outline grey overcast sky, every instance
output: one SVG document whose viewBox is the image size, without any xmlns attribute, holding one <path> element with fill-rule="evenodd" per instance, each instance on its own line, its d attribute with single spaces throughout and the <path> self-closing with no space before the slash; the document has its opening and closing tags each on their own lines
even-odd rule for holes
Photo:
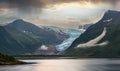
<svg viewBox="0 0 120 71">
<path fill-rule="evenodd" d="M 22 19 L 24 20 L 32 23 L 39 26 L 54 26 L 61 27 L 72 28 L 76 28 L 80 25 L 83 24 L 87 24 L 94 23 L 101 19 L 104 14 L 107 10 L 115 10 L 120 11 L 120 0 L 0 0 L 0 24 L 3 25 L 4 25 L 17 19 Z"/>
</svg>

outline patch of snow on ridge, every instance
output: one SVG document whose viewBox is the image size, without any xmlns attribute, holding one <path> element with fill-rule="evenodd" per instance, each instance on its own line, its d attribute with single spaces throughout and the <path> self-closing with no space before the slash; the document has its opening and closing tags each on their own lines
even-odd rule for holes
<svg viewBox="0 0 120 71">
<path fill-rule="evenodd" d="M 110 22 L 114 19 L 110 18 L 112 19 L 105 20 L 102 22 Z"/>
<path fill-rule="evenodd" d="M 99 44 L 97 44 L 106 34 L 107 31 L 105 27 L 103 31 L 101 34 L 102 35 L 100 35 L 96 38 L 89 41 L 85 43 L 81 44 L 78 45 L 77 48 L 87 48 L 95 46 L 103 46 L 108 44 L 108 41 L 103 42 Z"/>
</svg>

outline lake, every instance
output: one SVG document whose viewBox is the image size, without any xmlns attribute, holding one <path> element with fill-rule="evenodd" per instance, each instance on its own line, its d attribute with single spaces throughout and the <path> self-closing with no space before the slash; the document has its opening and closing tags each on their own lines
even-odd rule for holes
<svg viewBox="0 0 120 71">
<path fill-rule="evenodd" d="M 120 59 L 40 59 L 42 60 L 38 59 L 40 60 L 21 60 L 23 61 L 30 62 L 28 63 L 32 63 L 34 64 L 19 65 L 10 65 L 0 66 L 0 71 L 120 71 Z"/>
</svg>

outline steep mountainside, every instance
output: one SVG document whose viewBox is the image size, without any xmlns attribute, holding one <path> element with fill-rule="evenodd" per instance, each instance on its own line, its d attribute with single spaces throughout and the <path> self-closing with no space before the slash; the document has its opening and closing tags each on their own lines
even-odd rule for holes
<svg viewBox="0 0 120 71">
<path fill-rule="evenodd" d="M 14 31 L 10 29 L 12 29 L 17 30 L 23 33 L 32 37 L 36 39 L 42 40 L 42 43 L 44 40 L 44 44 L 48 44 L 49 43 L 50 44 L 61 43 L 61 41 L 62 41 L 68 36 L 64 33 L 56 32 L 56 31 L 43 28 L 41 28 L 31 23 L 25 21 L 21 19 L 19 19 L 11 23 L 6 26 L 6 30 L 9 32 L 13 32 Z M 54 36 L 54 40 L 53 38 Z"/>
<path fill-rule="evenodd" d="M 0 52 L 4 54 L 14 55 L 27 54 L 34 54 L 35 51 L 39 49 L 41 45 L 53 45 L 61 43 L 62 41 L 68 37 L 66 34 L 53 31 L 54 30 L 43 29 L 36 26 L 31 23 L 26 22 L 22 20 L 17 20 L 5 26 L 0 26 Z M 55 49 L 55 47 L 52 47 L 54 50 L 51 51 L 52 50 L 47 50 L 52 52 L 53 52 L 57 51 Z"/>
<path fill-rule="evenodd" d="M 120 26 L 120 12 L 116 11 L 112 11 L 110 10 L 106 12 L 104 16 L 100 21 L 93 25 L 88 28 L 85 33 L 82 34 L 79 38 L 75 40 L 71 46 L 66 52 L 68 54 L 73 55 L 84 56 L 88 57 L 86 56 L 90 57 L 88 56 L 99 57 L 111 57 L 109 56 L 113 57 L 118 56 L 120 55 L 119 52 L 120 52 L 119 49 L 120 46 L 118 42 L 120 41 L 120 33 L 119 35 L 120 29 L 119 30 Z M 75 46 L 76 48 L 78 44 L 86 43 L 87 42 L 95 38 L 101 34 L 103 30 L 104 27 L 108 28 L 107 29 L 107 34 L 105 36 L 99 43 L 104 41 L 108 41 L 109 43 L 108 45 L 104 46 L 100 47 L 102 48 L 95 46 L 97 47 L 87 48 L 82 48 L 74 49 Z"/>
<path fill-rule="evenodd" d="M 25 48 L 20 44 L 18 43 L 20 42 L 16 42 L 18 41 L 14 39 L 15 37 L 14 38 L 3 28 L 5 27 L 0 26 L 0 52 L 6 54 L 16 54 L 25 53 L 26 51 L 30 51 Z M 29 47 L 28 49 L 30 49 Z"/>
</svg>

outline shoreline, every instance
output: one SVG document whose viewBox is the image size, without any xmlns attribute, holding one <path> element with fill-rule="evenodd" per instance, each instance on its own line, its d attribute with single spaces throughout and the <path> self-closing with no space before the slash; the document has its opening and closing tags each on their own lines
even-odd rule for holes
<svg viewBox="0 0 120 71">
<path fill-rule="evenodd" d="M 15 62 L 0 62 L 0 66 L 3 65 L 20 65 L 27 64 L 27 62 L 19 61 Z"/>
<path fill-rule="evenodd" d="M 120 59 L 120 58 L 101 58 L 89 57 L 90 58 L 84 57 L 85 58 L 79 57 L 30 57 L 32 58 L 26 57 L 14 57 L 18 60 L 29 60 L 33 59 L 34 60 L 39 59 L 40 60 L 49 59 L 47 60 L 52 59 Z"/>
</svg>

